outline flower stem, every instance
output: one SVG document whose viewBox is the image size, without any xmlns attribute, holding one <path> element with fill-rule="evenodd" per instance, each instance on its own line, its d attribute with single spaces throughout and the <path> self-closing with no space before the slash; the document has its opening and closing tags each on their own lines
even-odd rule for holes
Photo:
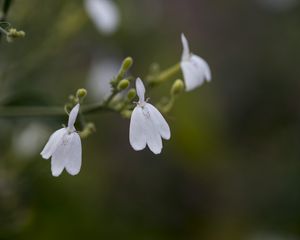
<svg viewBox="0 0 300 240">
<path fill-rule="evenodd" d="M 55 117 L 64 116 L 65 114 L 64 108 L 60 107 L 51 107 L 29 106 L 20 106 L 12 107 L 9 106 L 5 107 L 0 107 L 0 117 Z M 98 103 L 88 104 L 82 106 L 81 114 L 89 114 L 97 112 L 105 111 L 118 112 L 125 109 L 128 103 L 125 103 L 123 107 L 119 110 L 109 106 L 114 97 L 120 92 L 118 90 L 114 90 L 110 96 L 108 97 L 106 101 L 102 103 Z M 148 81 L 150 85 L 154 86 L 167 80 L 176 74 L 180 71 L 180 63 L 178 63 L 163 71 L 155 77 L 149 77 Z M 7 31 L 0 27 L 0 32 L 7 34 Z"/>
<path fill-rule="evenodd" d="M 156 76 L 152 77 L 151 78 L 150 76 L 148 81 L 150 85 L 155 85 L 159 83 L 161 83 L 168 80 L 168 79 L 177 74 L 180 70 L 180 63 L 178 63 L 174 65 L 161 72 Z"/>
<path fill-rule="evenodd" d="M 8 35 L 8 32 L 4 29 L 1 27 L 0 28 L 0 32 L 6 35 Z"/>
<path fill-rule="evenodd" d="M 0 107 L 0 117 L 56 117 L 63 116 L 66 114 L 63 107 L 25 107 L 27 106 L 21 107 L 21 106 L 19 107 Z M 88 104 L 82 106 L 82 113 L 84 114 L 88 114 L 93 113 L 99 111 L 112 111 L 114 110 L 102 104 Z"/>
</svg>

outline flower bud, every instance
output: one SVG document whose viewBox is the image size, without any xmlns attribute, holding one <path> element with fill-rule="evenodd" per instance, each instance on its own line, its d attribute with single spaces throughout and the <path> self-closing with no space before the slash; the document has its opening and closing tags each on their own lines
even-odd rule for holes
<svg viewBox="0 0 300 240">
<path fill-rule="evenodd" d="M 132 89 L 129 90 L 127 94 L 127 98 L 129 101 L 133 100 L 136 96 L 136 90 L 132 88 Z"/>
<path fill-rule="evenodd" d="M 69 95 L 68 99 L 71 101 L 69 102 L 76 103 L 76 99 L 74 95 L 70 94 L 72 95 Z"/>
<path fill-rule="evenodd" d="M 130 82 L 126 79 L 121 80 L 118 84 L 117 87 L 117 89 L 120 91 L 125 89 L 129 86 Z"/>
<path fill-rule="evenodd" d="M 96 128 L 94 123 L 90 122 L 88 123 L 84 126 L 84 128 L 79 134 L 82 139 L 86 138 L 96 131 Z"/>
<path fill-rule="evenodd" d="M 133 59 L 130 57 L 128 57 L 124 59 L 122 65 L 122 70 L 125 72 L 131 67 L 133 63 Z"/>
<path fill-rule="evenodd" d="M 25 37 L 25 32 L 23 31 L 18 31 L 14 28 L 11 28 L 7 33 L 7 37 L 6 37 L 8 42 L 12 42 L 14 40 L 18 38 L 21 38 Z"/>
<path fill-rule="evenodd" d="M 182 80 L 178 79 L 173 83 L 173 84 L 171 88 L 171 95 L 175 96 L 181 93 L 184 89 L 184 84 Z"/>
<path fill-rule="evenodd" d="M 65 104 L 64 109 L 64 111 L 68 114 L 71 112 L 73 105 L 69 103 L 67 104 Z"/>
<path fill-rule="evenodd" d="M 81 100 L 85 98 L 87 94 L 87 90 L 83 88 L 79 89 L 78 89 L 76 93 L 76 97 Z"/>
<path fill-rule="evenodd" d="M 132 111 L 130 110 L 125 110 L 121 112 L 122 117 L 129 119 L 131 117 Z"/>
<path fill-rule="evenodd" d="M 133 63 L 133 59 L 130 57 L 128 57 L 124 59 L 122 63 L 121 67 L 117 76 L 115 80 L 112 81 L 112 84 L 116 84 L 122 79 L 123 79 L 126 73 L 132 65 Z"/>
</svg>

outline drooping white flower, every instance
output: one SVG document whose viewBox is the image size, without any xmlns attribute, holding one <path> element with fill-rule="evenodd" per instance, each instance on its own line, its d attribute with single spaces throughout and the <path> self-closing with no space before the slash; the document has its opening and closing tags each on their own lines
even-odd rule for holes
<svg viewBox="0 0 300 240">
<path fill-rule="evenodd" d="M 136 89 L 139 99 L 137 104 L 132 113 L 130 123 L 129 137 L 130 143 L 134 150 L 138 151 L 144 149 L 148 145 L 149 149 L 155 154 L 159 154 L 162 149 L 162 138 L 167 140 L 171 138 L 170 129 L 168 124 L 161 114 L 154 106 L 150 104 L 145 101 L 145 88 L 141 79 L 137 77 L 136 84 Z"/>
<path fill-rule="evenodd" d="M 183 33 L 181 37 L 183 47 L 183 51 L 180 65 L 183 73 L 186 89 L 188 91 L 192 90 L 199 86 L 203 84 L 205 80 L 210 81 L 211 79 L 211 72 L 209 66 L 205 60 L 198 56 L 191 53 L 190 51 L 188 42 Z"/>
<path fill-rule="evenodd" d="M 120 15 L 119 10 L 115 3 L 111 0 L 85 0 L 85 7 L 87 12 L 93 21 L 99 31 L 103 33 L 108 35 L 114 33 L 117 29 L 119 25 L 120 21 Z"/>
<path fill-rule="evenodd" d="M 49 159 L 51 156 L 51 170 L 53 176 L 59 176 L 62 172 L 65 167 L 67 171 L 70 175 L 75 175 L 79 173 L 81 166 L 82 152 L 81 143 L 81 139 L 74 126 L 79 110 L 80 106 L 78 103 L 71 111 L 69 117 L 68 126 L 60 129 L 54 132 L 50 137 L 41 154 L 44 159 Z"/>
</svg>

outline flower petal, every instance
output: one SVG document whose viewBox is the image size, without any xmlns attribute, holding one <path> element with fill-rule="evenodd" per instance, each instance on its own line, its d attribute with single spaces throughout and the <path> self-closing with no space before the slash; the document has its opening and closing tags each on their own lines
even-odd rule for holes
<svg viewBox="0 0 300 240">
<path fill-rule="evenodd" d="M 152 105 L 148 103 L 147 103 L 145 107 L 146 108 L 147 108 L 150 114 L 150 116 L 157 129 L 161 136 L 163 138 L 167 140 L 170 139 L 171 133 L 170 134 L 170 129 L 168 124 L 160 112 Z"/>
<path fill-rule="evenodd" d="M 187 61 L 190 57 L 189 43 L 188 42 L 184 34 L 182 32 L 181 37 L 181 39 L 183 47 L 182 57 L 181 61 Z"/>
<path fill-rule="evenodd" d="M 145 90 L 144 84 L 143 83 L 141 79 L 139 78 L 137 78 L 136 81 L 136 88 L 137 94 L 139 98 L 140 103 L 141 102 L 144 102 Z"/>
<path fill-rule="evenodd" d="M 86 0 L 85 3 L 85 7 L 87 11 L 94 23 L 98 29 L 100 31 L 105 34 L 110 34 L 114 33 L 117 29 L 119 25 L 120 21 L 120 15 L 119 10 L 114 2 L 110 0 Z"/>
<path fill-rule="evenodd" d="M 211 71 L 209 66 L 207 62 L 202 58 L 196 55 L 192 54 L 191 59 L 192 63 L 193 61 L 195 65 L 199 67 L 199 69 L 201 68 L 204 74 L 206 80 L 209 81 L 211 80 Z"/>
<path fill-rule="evenodd" d="M 63 170 L 66 165 L 66 164 L 70 159 L 70 154 L 71 150 L 73 150 L 72 144 L 73 142 L 72 140 L 75 133 L 74 131 L 73 133 L 69 134 L 68 133 L 63 136 L 62 140 L 58 146 L 56 150 L 53 154 L 51 160 L 51 165 L 52 175 L 55 176 L 59 176 Z"/>
<path fill-rule="evenodd" d="M 181 63 L 181 67 L 184 77 L 185 84 L 186 86 L 186 90 L 189 91 L 194 89 L 199 86 L 203 84 L 206 78 L 209 81 L 211 78 L 210 70 L 208 64 L 203 59 L 198 56 L 194 55 L 193 54 L 189 61 L 182 61 Z"/>
<path fill-rule="evenodd" d="M 75 175 L 79 173 L 81 167 L 82 155 L 82 151 L 81 140 L 79 134 L 76 132 L 73 133 L 69 135 L 71 135 L 70 143 L 69 141 L 70 147 L 69 149 L 68 147 L 68 152 L 65 161 L 65 166 L 68 173 L 72 175 Z"/>
<path fill-rule="evenodd" d="M 130 123 L 129 135 L 129 139 L 130 143 L 134 150 L 138 151 L 144 149 L 146 146 L 146 137 L 144 129 L 144 120 L 145 122 L 144 116 L 142 110 L 142 108 L 138 106 L 136 106 L 132 113 Z"/>
<path fill-rule="evenodd" d="M 64 135 L 67 133 L 67 129 L 65 128 L 61 128 L 53 133 L 50 137 L 47 143 L 40 154 L 41 154 L 44 159 L 49 159 L 56 150 L 57 148 L 60 144 L 62 140 Z"/>
<path fill-rule="evenodd" d="M 59 146 L 56 152 L 52 155 L 51 162 L 51 170 L 52 174 L 54 177 L 58 177 L 62 172 L 65 166 L 65 162 L 64 153 L 65 148 L 63 146 Z"/>
<path fill-rule="evenodd" d="M 71 111 L 69 115 L 68 126 L 69 128 L 73 128 L 78 114 L 80 106 L 80 104 L 77 104 Z"/>
<path fill-rule="evenodd" d="M 143 110 L 144 122 L 144 130 L 146 137 L 146 141 L 149 148 L 154 154 L 158 154 L 161 153 L 162 147 L 162 141 L 160 133 L 155 123 L 152 118 L 150 111 L 149 111 L 145 106 Z"/>
</svg>

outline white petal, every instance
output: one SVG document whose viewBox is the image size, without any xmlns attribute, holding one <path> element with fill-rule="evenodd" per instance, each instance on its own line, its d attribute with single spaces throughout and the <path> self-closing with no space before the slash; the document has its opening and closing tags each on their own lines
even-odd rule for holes
<svg viewBox="0 0 300 240">
<path fill-rule="evenodd" d="M 62 140 L 64 135 L 67 133 L 67 129 L 65 128 L 61 128 L 53 133 L 50 137 L 47 143 L 43 149 L 41 153 L 42 157 L 45 159 L 49 159 L 56 150 L 57 148 L 60 144 Z"/>
<path fill-rule="evenodd" d="M 120 21 L 120 14 L 118 9 L 116 5 L 113 1 L 109 0 L 86 0 L 85 2 L 85 6 L 87 11 L 94 23 L 98 29 L 100 31 L 105 34 L 110 34 L 114 33 L 117 29 L 119 25 Z"/>
<path fill-rule="evenodd" d="M 183 72 L 186 89 L 188 91 L 192 90 L 201 85 L 204 83 L 205 79 L 209 81 L 211 79 L 211 75 L 209 67 L 207 63 L 201 58 L 193 54 L 189 61 L 182 61 L 181 64 L 181 68 Z"/>
<path fill-rule="evenodd" d="M 65 166 L 65 162 L 64 153 L 65 148 L 63 146 L 59 146 L 52 156 L 51 161 L 51 170 L 52 174 L 54 177 L 58 177 L 62 172 Z"/>
<path fill-rule="evenodd" d="M 71 135 L 69 152 L 68 153 L 65 164 L 66 169 L 69 174 L 74 175 L 78 174 L 80 170 L 81 166 L 82 156 L 82 151 L 81 140 L 79 134 L 76 132 L 73 133 L 69 135 Z"/>
<path fill-rule="evenodd" d="M 137 78 L 136 81 L 136 88 L 137 94 L 139 98 L 140 103 L 141 102 L 144 102 L 145 90 L 144 84 L 143 83 L 141 79 L 139 78 Z"/>
<path fill-rule="evenodd" d="M 144 117 L 142 110 L 142 108 L 138 106 L 136 106 L 132 113 L 130 122 L 129 137 L 130 143 L 134 150 L 138 151 L 144 149 L 146 146 L 146 137 L 144 129 L 144 125 L 143 125 L 145 120 Z"/>
<path fill-rule="evenodd" d="M 68 126 L 69 128 L 73 128 L 78 114 L 80 106 L 80 104 L 77 104 L 71 111 L 69 115 Z"/>
<path fill-rule="evenodd" d="M 152 105 L 148 103 L 147 103 L 145 107 L 146 108 L 147 108 L 150 114 L 150 116 L 156 127 L 162 138 L 167 139 L 167 140 L 170 139 L 171 133 L 170 134 L 170 129 L 168 124 L 160 112 Z"/>
<path fill-rule="evenodd" d="M 143 111 L 144 120 L 143 127 L 144 125 L 144 130 L 146 137 L 146 141 L 149 148 L 154 154 L 158 154 L 161 152 L 162 148 L 162 141 L 161 136 L 157 127 L 155 123 L 152 118 L 150 111 L 145 107 L 144 108 L 142 111 Z"/>
<path fill-rule="evenodd" d="M 204 74 L 206 80 L 209 81 L 211 80 L 211 71 L 209 66 L 207 62 L 202 58 L 196 55 L 192 54 L 191 59 L 192 63 L 193 61 L 195 65 L 198 66 L 199 70 L 201 68 Z"/>
<path fill-rule="evenodd" d="M 65 166 L 71 167 L 69 162 L 75 160 L 75 169 L 72 169 L 71 173 L 69 174 L 74 174 L 79 173 L 75 170 L 80 170 L 81 160 L 81 145 L 80 143 L 78 147 L 78 142 L 77 135 L 79 138 L 78 133 L 74 132 L 70 134 L 68 134 L 68 133 L 64 135 L 62 141 L 53 154 L 51 160 L 51 165 L 52 175 L 55 176 L 59 176 L 63 170 Z M 77 158 L 74 158 L 74 152 L 78 154 Z M 75 148 L 78 148 L 79 146 L 80 148 L 75 150 Z M 71 169 L 70 167 L 69 170 Z"/>
<path fill-rule="evenodd" d="M 187 61 L 189 59 L 190 55 L 189 44 L 184 34 L 182 33 L 181 35 L 181 39 L 183 47 L 182 57 L 181 61 Z"/>
</svg>

